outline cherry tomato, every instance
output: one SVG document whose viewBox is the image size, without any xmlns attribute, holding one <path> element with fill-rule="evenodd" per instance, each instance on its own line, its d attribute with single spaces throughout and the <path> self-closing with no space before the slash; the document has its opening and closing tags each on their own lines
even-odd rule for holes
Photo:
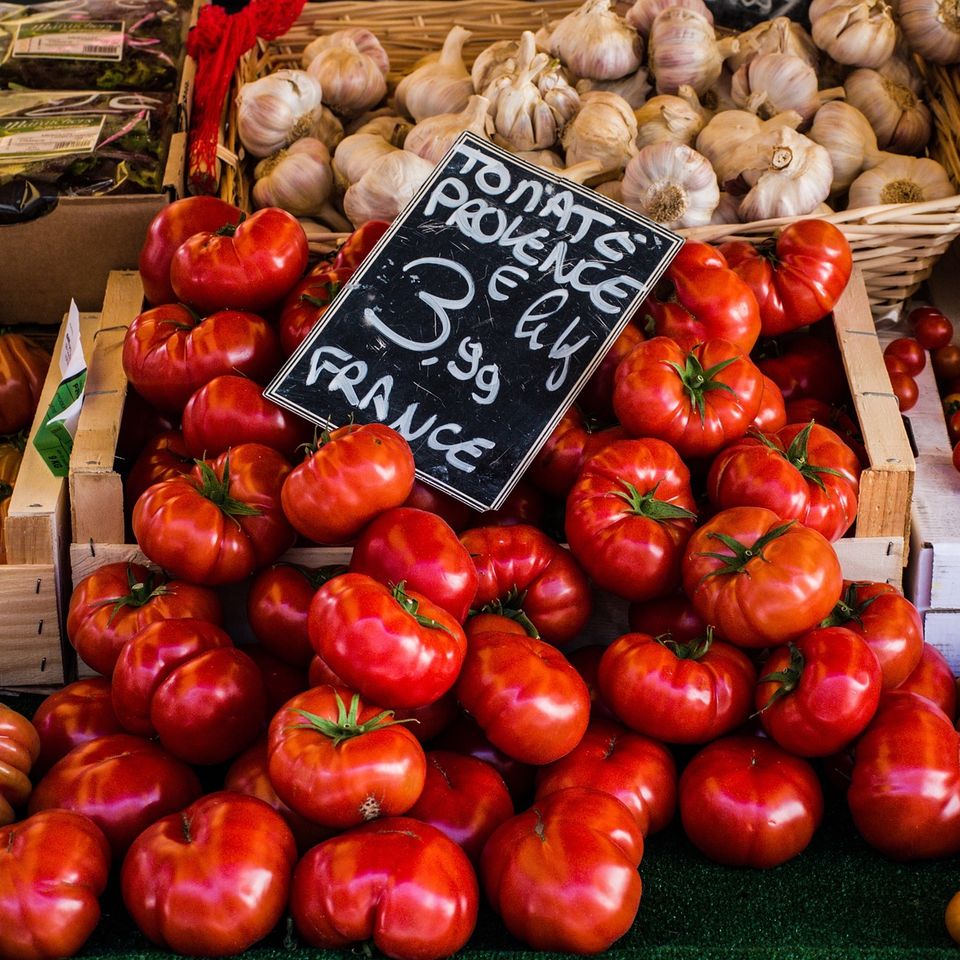
<svg viewBox="0 0 960 960">
<path fill-rule="evenodd" d="M 931 358 L 931 362 L 936 376 L 938 380 L 952 380 L 960 377 L 960 345 L 950 344 L 934 351 Z"/>
<path fill-rule="evenodd" d="M 897 399 L 899 411 L 905 412 L 913 408 L 919 399 L 919 388 L 914 378 L 904 373 L 890 373 L 890 381 L 892 390 Z"/>
<path fill-rule="evenodd" d="M 947 931 L 954 941 L 960 944 L 960 892 L 956 892 L 951 898 L 946 905 L 944 920 Z"/>
<path fill-rule="evenodd" d="M 921 306 L 911 310 L 907 317 L 907 322 L 918 342 L 927 350 L 932 352 L 951 343 L 954 331 L 952 322 L 939 310 L 931 306 Z"/>
<path fill-rule="evenodd" d="M 905 365 L 907 373 L 913 377 L 917 376 L 924 368 L 926 364 L 926 352 L 923 347 L 915 338 L 907 337 L 899 337 L 889 342 L 884 349 L 884 356 L 891 356 L 897 358 Z"/>
</svg>

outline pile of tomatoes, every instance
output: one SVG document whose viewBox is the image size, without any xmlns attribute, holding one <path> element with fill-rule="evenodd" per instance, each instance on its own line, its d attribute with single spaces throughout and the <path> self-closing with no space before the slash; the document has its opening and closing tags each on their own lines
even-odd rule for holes
<svg viewBox="0 0 960 960">
<path fill-rule="evenodd" d="M 408 442 L 386 424 L 351 424 L 318 436 L 261 397 L 264 381 L 316 320 L 384 227 L 367 225 L 332 260 L 305 274 L 306 246 L 295 220 L 270 209 L 239 223 L 215 200 L 196 210 L 175 204 L 151 231 L 141 269 L 152 306 L 131 325 L 123 354 L 140 425 L 167 417 L 168 427 L 133 454 L 127 492 L 136 542 L 153 565 L 107 563 L 79 582 L 70 600 L 66 631 L 82 660 L 102 675 L 52 694 L 33 717 L 0 716 L 0 744 L 10 758 L 0 836 L 0 954 L 30 958 L 78 951 L 98 919 L 97 901 L 113 868 L 130 915 L 149 940 L 178 952 L 228 955 L 250 947 L 289 913 L 300 939 L 330 949 L 366 940 L 398 960 L 449 956 L 470 939 L 482 896 L 517 939 L 535 948 L 593 954 L 626 933 L 640 909 L 643 839 L 678 817 L 693 846 L 720 863 L 769 868 L 802 852 L 823 818 L 823 777 L 843 779 L 856 828 L 884 854 L 901 860 L 960 852 L 960 775 L 954 678 L 941 655 L 924 643 L 918 612 L 892 586 L 844 581 L 833 545 L 855 522 L 862 456 L 827 318 L 851 273 L 850 248 L 830 223 L 803 220 L 766 245 L 687 243 L 627 329 L 541 451 L 504 510 L 477 515 L 418 482 Z M 351 545 L 346 566 L 300 567 L 280 559 L 293 544 Z M 598 589 L 619 597 L 624 615 L 614 640 L 593 635 L 589 614 Z M 243 585 L 248 643 L 230 633 L 238 615 L 221 586 Z"/>
</svg>

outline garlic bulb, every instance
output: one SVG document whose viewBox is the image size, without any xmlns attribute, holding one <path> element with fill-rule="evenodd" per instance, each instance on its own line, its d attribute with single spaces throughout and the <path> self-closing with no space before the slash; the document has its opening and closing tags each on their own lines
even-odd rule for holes
<svg viewBox="0 0 960 960">
<path fill-rule="evenodd" d="M 622 189 L 622 202 L 629 207 L 670 228 L 694 227 L 708 224 L 719 202 L 719 189 L 716 176 L 708 160 L 685 144 L 666 141 L 643 147 L 625 168 Z"/>
<path fill-rule="evenodd" d="M 900 29 L 909 47 L 929 63 L 947 65 L 960 62 L 960 11 L 955 0 L 898 0 L 896 11 Z"/>
<path fill-rule="evenodd" d="M 378 60 L 362 52 L 355 39 L 346 31 L 342 31 L 319 40 L 337 40 L 328 44 L 314 54 L 307 67 L 308 73 L 319 81 L 324 93 L 324 101 L 338 114 L 348 117 L 359 115 L 381 101 L 387 92 L 386 74 Z"/>
<path fill-rule="evenodd" d="M 256 208 L 279 207 L 296 216 L 306 217 L 319 215 L 326 205 L 333 186 L 333 174 L 331 169 L 329 152 L 321 141 L 310 137 L 299 139 L 289 147 L 259 162 L 254 171 L 253 199 Z"/>
<path fill-rule="evenodd" d="M 434 168 L 432 164 L 408 150 L 395 150 L 382 156 L 372 163 L 362 177 L 346 191 L 343 201 L 343 210 L 355 228 L 370 220 L 377 219 L 392 222 L 417 192 Z"/>
<path fill-rule="evenodd" d="M 876 67 L 885 62 L 894 52 L 897 40 L 896 24 L 891 8 L 885 0 L 812 0 L 809 10 L 812 37 L 816 45 L 836 61 L 849 66 Z"/>
<path fill-rule="evenodd" d="M 697 137 L 695 147 L 711 162 L 721 186 L 731 183 L 739 177 L 742 169 L 737 153 L 741 146 L 763 132 L 777 129 L 783 125 L 794 129 L 801 123 L 801 116 L 795 111 L 788 111 L 764 121 L 750 111 L 730 110 L 715 114 Z"/>
<path fill-rule="evenodd" d="M 494 124 L 488 114 L 489 102 L 484 96 L 475 95 L 470 98 L 464 110 L 458 113 L 441 114 L 429 117 L 414 126 L 407 136 L 404 147 L 436 165 L 442 158 L 459 135 L 466 129 L 488 140 Z"/>
<path fill-rule="evenodd" d="M 632 109 L 620 96 L 603 91 L 595 91 L 583 95 L 581 109 L 562 132 L 562 144 L 566 152 L 567 165 L 577 164 L 586 160 L 599 160 L 606 175 L 605 180 L 617 175 L 636 154 L 637 123 Z"/>
<path fill-rule="evenodd" d="M 418 122 L 429 116 L 460 111 L 465 107 L 469 98 L 475 93 L 471 77 L 464 64 L 462 52 L 465 43 L 472 33 L 456 24 L 448 33 L 438 58 L 422 64 L 404 77 L 397 86 L 395 96 L 397 108 Z"/>
<path fill-rule="evenodd" d="M 861 111 L 867 118 L 876 133 L 879 148 L 899 153 L 921 153 L 932 133 L 932 122 L 930 110 L 918 96 L 920 81 L 906 61 L 895 56 L 877 69 L 864 68 L 852 71 L 847 78 L 844 87 L 847 101 Z"/>
<path fill-rule="evenodd" d="M 726 66 L 733 73 L 744 64 L 758 56 L 769 53 L 787 53 L 798 56 L 815 68 L 819 61 L 819 52 L 813 40 L 801 25 L 784 16 L 780 16 L 768 21 L 762 22 L 738 35 L 739 49 L 727 59 Z"/>
<path fill-rule="evenodd" d="M 837 100 L 824 104 L 817 112 L 807 135 L 817 143 L 826 148 L 830 156 L 833 169 L 833 178 L 830 191 L 831 195 L 844 192 L 863 170 L 876 164 L 880 158 L 875 134 L 867 118 L 855 107 L 843 100 Z"/>
<path fill-rule="evenodd" d="M 322 117 L 322 87 L 313 77 L 301 70 L 284 69 L 242 85 L 237 93 L 237 133 L 246 151 L 256 157 L 266 157 L 303 136 L 310 136 Z"/>
<path fill-rule="evenodd" d="M 909 203 L 940 199 L 953 196 L 956 192 L 944 168 L 937 162 L 928 158 L 918 158 L 888 154 L 873 168 L 862 173 L 850 186 L 848 204 L 849 208 L 869 207 L 882 204 Z"/>
<path fill-rule="evenodd" d="M 311 135 L 322 142 L 331 153 L 336 147 L 342 140 L 345 134 L 342 122 L 331 110 L 324 106 L 321 110 L 320 116 L 313 128 Z"/>
<path fill-rule="evenodd" d="M 713 14 L 702 0 L 636 0 L 624 16 L 627 23 L 634 27 L 644 38 L 648 37 L 654 18 L 664 10 L 673 7 L 682 7 L 700 14 L 711 24 L 713 24 Z"/>
<path fill-rule="evenodd" d="M 477 93 L 481 93 L 499 76 L 513 71 L 514 65 L 510 61 L 515 61 L 520 46 L 519 41 L 511 40 L 501 40 L 490 45 L 478 54 L 471 69 L 471 78 L 474 89 Z"/>
<path fill-rule="evenodd" d="M 773 53 L 759 56 L 740 67 L 733 76 L 731 87 L 732 98 L 738 106 L 756 113 L 765 119 L 787 110 L 795 110 L 800 114 L 804 123 L 809 122 L 824 101 L 842 96 L 842 88 L 819 91 L 817 71 L 801 58 L 791 54 Z"/>
<path fill-rule="evenodd" d="M 351 27 L 318 37 L 312 41 L 305 47 L 301 57 L 302 66 L 306 69 L 317 54 L 329 48 L 346 43 L 356 47 L 360 53 L 373 60 L 382 74 L 386 77 L 390 70 L 389 56 L 377 37 L 369 29 L 358 27 Z"/>
<path fill-rule="evenodd" d="M 721 190 L 718 205 L 714 211 L 710 221 L 712 225 L 735 224 L 740 222 L 739 215 L 739 208 L 741 197 L 732 194 Z"/>
<path fill-rule="evenodd" d="M 393 145 L 400 148 L 404 147 L 406 137 L 413 128 L 413 124 L 405 118 L 391 113 L 369 118 L 365 123 L 356 127 L 350 134 L 376 134 L 386 139 Z"/>
<path fill-rule="evenodd" d="M 833 173 L 829 154 L 826 149 L 788 126 L 781 127 L 759 133 L 738 149 L 735 159 L 741 168 L 740 176 L 751 188 L 741 202 L 739 210 L 740 219 L 745 222 L 774 218 L 809 215 L 829 194 Z"/>
<path fill-rule="evenodd" d="M 638 128 L 636 140 L 637 148 L 665 140 L 675 140 L 691 146 L 712 115 L 702 107 L 696 93 L 691 86 L 682 85 L 676 96 L 667 94 L 655 96 L 634 113 Z"/>
<path fill-rule="evenodd" d="M 580 95 L 595 90 L 602 90 L 619 95 L 632 107 L 636 109 L 643 105 L 649 96 L 651 88 L 647 72 L 642 66 L 635 72 L 621 79 L 610 81 L 599 81 L 587 79 L 581 79 L 576 84 L 576 90 Z"/>
<path fill-rule="evenodd" d="M 382 156 L 402 148 L 407 132 L 410 128 L 406 121 L 398 118 L 382 118 L 366 125 L 361 131 L 344 138 L 335 150 L 332 166 L 337 186 L 342 192 L 359 180 L 370 167 Z"/>
<path fill-rule="evenodd" d="M 648 66 L 654 75 L 658 93 L 676 94 L 681 85 L 689 85 L 701 96 L 719 79 L 724 60 L 739 48 L 739 42 L 733 37 L 718 41 L 711 22 L 699 13 L 680 7 L 669 7 L 657 15 L 652 24 L 649 35 Z"/>
<path fill-rule="evenodd" d="M 613 0 L 585 0 L 582 6 L 556 23 L 549 35 L 545 48 L 551 55 L 555 56 L 578 77 L 596 80 L 614 80 L 635 72 L 642 63 L 643 42 L 638 32 L 612 10 Z"/>
</svg>

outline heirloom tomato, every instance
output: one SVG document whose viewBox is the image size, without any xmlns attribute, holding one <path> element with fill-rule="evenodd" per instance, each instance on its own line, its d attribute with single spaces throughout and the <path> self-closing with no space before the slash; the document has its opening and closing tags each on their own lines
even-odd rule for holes
<svg viewBox="0 0 960 960">
<path fill-rule="evenodd" d="M 266 702 L 266 716 L 267 720 L 290 699 L 306 690 L 310 686 L 307 669 L 293 666 L 276 657 L 259 643 L 251 643 L 242 645 L 241 651 L 252 661 L 259 672 Z"/>
<path fill-rule="evenodd" d="M 784 340 L 779 353 L 757 359 L 757 365 L 763 375 L 770 378 L 780 389 L 786 403 L 803 398 L 815 398 L 829 404 L 840 404 L 846 399 L 848 393 L 847 378 L 837 345 L 812 335 L 801 335 Z"/>
<path fill-rule="evenodd" d="M 359 267 L 380 239 L 390 227 L 390 222 L 381 220 L 369 220 L 353 231 L 344 241 L 338 249 L 332 265 L 334 269 L 344 269 L 352 271 Z"/>
<path fill-rule="evenodd" d="M 209 588 L 171 579 L 161 572 L 138 563 L 114 562 L 99 567 L 82 579 L 75 587 L 69 601 L 66 626 L 68 638 L 82 660 L 99 673 L 110 675 L 124 643 L 148 623 L 177 617 L 194 617 L 218 624 L 222 622 L 222 608 L 216 592 Z"/>
<path fill-rule="evenodd" d="M 120 881 L 124 904 L 138 927 L 150 941 L 176 953 L 206 956 L 224 956 L 242 952 L 267 935 L 284 915 L 297 850 L 292 833 L 281 816 L 261 799 L 230 791 L 220 791 L 203 796 L 185 808 L 153 823 L 136 838 L 123 862 Z"/>
<path fill-rule="evenodd" d="M 721 511 L 695 531 L 688 544 L 682 563 L 684 588 L 700 616 L 717 630 L 721 638 L 741 647 L 759 648 L 787 643 L 819 624 L 831 611 L 842 593 L 843 580 L 837 555 L 824 536 L 793 521 L 784 522 L 772 511 L 759 507 L 736 507 Z"/>
<path fill-rule="evenodd" d="M 642 305 L 640 314 L 651 316 L 655 337 L 669 337 L 677 342 L 685 353 L 704 340 L 722 339 L 734 344 L 741 353 L 749 354 L 758 339 L 761 327 L 760 313 L 755 295 L 748 285 L 732 270 L 721 251 L 705 243 L 687 240 L 664 273 L 664 279 Z"/>
<path fill-rule="evenodd" d="M 595 954 L 607 949 L 631 927 L 638 911 L 643 887 L 638 869 L 644 850 L 643 836 L 630 810 L 614 796 L 584 787 L 569 787 L 539 798 L 532 807 L 501 824 L 488 840 L 481 858 L 480 873 L 485 895 L 511 934 L 537 950 Z"/>
<path fill-rule="evenodd" d="M 309 820 L 328 827 L 344 829 L 381 816 L 396 816 L 410 810 L 422 791 L 426 772 L 424 749 L 405 725 L 393 721 L 391 712 L 362 702 L 359 696 L 345 688 L 324 685 L 311 688 L 291 700 L 273 716 L 268 732 L 269 775 L 279 798 L 291 808 Z"/>
<path fill-rule="evenodd" d="M 755 706 L 764 729 L 775 742 L 795 756 L 822 757 L 838 752 L 862 732 L 876 712 L 881 692 L 881 672 L 877 657 L 863 639 L 855 633 L 842 627 L 825 627 L 812 630 L 788 644 L 775 648 L 761 666 L 755 694 Z"/>
<path fill-rule="evenodd" d="M 592 580 L 602 588 L 630 601 L 645 600 L 674 591 L 680 584 L 680 558 L 694 528 L 696 516 L 689 471 L 671 445 L 655 438 L 617 440 L 587 460 L 567 497 L 564 526 L 570 549 Z"/>
<path fill-rule="evenodd" d="M 937 308 L 930 306 L 921 306 L 911 310 L 907 317 L 907 323 L 913 331 L 915 339 L 927 350 L 932 352 L 950 344 L 953 338 L 954 328 L 952 322 Z"/>
<path fill-rule="evenodd" d="M 750 711 L 756 674 L 752 663 L 742 651 L 731 644 L 714 639 L 711 628 L 703 636 L 685 643 L 666 636 L 655 637 L 641 633 L 628 633 L 616 639 L 608 648 L 601 661 L 597 678 L 602 699 L 626 726 L 644 735 L 671 743 L 703 743 L 731 731 L 746 720 Z"/>
<path fill-rule="evenodd" d="M 401 505 L 411 492 L 415 474 L 413 456 L 408 443 L 398 432 L 383 424 L 372 423 L 367 425 L 351 424 L 319 435 L 315 449 L 293 469 L 283 486 L 282 503 L 289 521 L 300 534 L 319 544 L 340 544 L 349 542 L 377 515 L 387 509 Z"/>
<path fill-rule="evenodd" d="M 932 644 L 924 642 L 920 660 L 912 672 L 896 689 L 899 691 L 912 692 L 928 698 L 941 708 L 951 721 L 955 721 L 957 717 L 957 685 L 949 663 L 941 652 Z"/>
<path fill-rule="evenodd" d="M 394 711 L 394 717 L 397 721 L 409 723 L 410 730 L 422 744 L 430 743 L 450 725 L 458 716 L 460 712 L 453 689 L 432 703 L 422 707 L 412 708 L 401 708 Z"/>
<path fill-rule="evenodd" d="M 591 606 L 589 582 L 575 559 L 545 533 L 529 525 L 518 525 L 475 527 L 462 534 L 461 541 L 473 559 L 479 575 L 479 583 L 474 605 L 478 611 L 503 614 L 520 622 L 529 633 L 559 647 L 572 641 L 587 622 Z"/>
<path fill-rule="evenodd" d="M 823 794 L 817 775 L 808 761 L 794 756 L 764 737 L 728 736 L 706 745 L 688 763 L 679 780 L 679 808 L 684 831 L 693 845 L 709 859 L 724 865 L 770 868 L 792 859 L 807 847 L 823 817 Z"/>
<path fill-rule="evenodd" d="M 321 270 L 313 270 L 300 280 L 286 298 L 279 319 L 279 332 L 280 344 L 284 356 L 290 357 L 321 318 L 334 298 L 352 274 L 352 270 L 325 267 Z"/>
<path fill-rule="evenodd" d="M 129 512 L 146 488 L 157 482 L 191 473 L 196 461 L 188 452 L 180 430 L 168 430 L 154 435 L 142 449 L 124 481 L 124 500 Z"/>
<path fill-rule="evenodd" d="M 636 345 L 645 339 L 643 332 L 635 323 L 629 321 L 604 356 L 597 368 L 577 395 L 576 401 L 577 407 L 581 409 L 588 422 L 595 418 L 598 422 L 613 423 L 615 419 L 613 404 L 613 391 L 616 367 L 632 350 Z"/>
<path fill-rule="evenodd" d="M 132 525 L 137 541 L 146 556 L 160 566 L 187 581 L 214 585 L 241 581 L 257 569 L 276 561 L 293 543 L 296 537 L 282 510 L 280 490 L 291 468 L 289 462 L 273 448 L 255 443 L 244 443 L 209 461 L 199 461 L 191 475 L 155 483 L 141 496 L 134 507 Z"/>
<path fill-rule="evenodd" d="M 568 653 L 568 659 L 587 685 L 591 703 L 590 712 L 591 720 L 601 718 L 609 720 L 617 720 L 600 694 L 598 683 L 599 664 L 606 649 L 606 644 L 597 643 L 580 646 Z"/>
<path fill-rule="evenodd" d="M 277 208 L 264 208 L 246 218 L 241 215 L 238 223 L 226 223 L 214 231 L 201 231 L 193 234 L 177 247 L 171 259 L 170 282 L 177 299 L 203 314 L 226 309 L 259 312 L 280 303 L 307 268 L 308 244 L 303 228 L 294 216 Z"/>
<path fill-rule="evenodd" d="M 9 960 L 42 960 L 71 956 L 79 951 L 99 922 L 101 913 L 98 899 L 106 887 L 109 877 L 111 852 L 104 834 L 89 818 L 66 810 L 53 809 L 36 814 L 23 821 L 0 828 L 0 955 Z"/>
<path fill-rule="evenodd" d="M 308 615 L 308 635 L 314 649 L 328 666 L 350 687 L 365 699 L 389 708 L 415 708 L 431 704 L 453 687 L 463 663 L 467 642 L 463 629 L 455 618 L 421 594 L 406 589 L 402 581 L 390 587 L 364 574 L 348 572 L 330 580 L 317 591 L 310 604 Z"/>
<path fill-rule="evenodd" d="M 0 435 L 9 435 L 31 426 L 51 359 L 50 352 L 28 336 L 8 331 L 0 333 Z"/>
<path fill-rule="evenodd" d="M 631 603 L 628 608 L 628 622 L 631 631 L 650 635 L 656 637 L 667 635 L 677 643 L 684 644 L 690 643 L 704 636 L 707 626 L 694 607 L 689 598 L 681 590 L 670 595 L 639 603 Z"/>
<path fill-rule="evenodd" d="M 258 380 L 266 380 L 274 374 L 280 362 L 280 346 L 277 334 L 267 322 L 257 315 L 234 310 L 219 311 L 202 318 L 180 304 L 167 304 L 140 313 L 130 324 L 124 338 L 122 364 L 128 380 L 143 398 L 161 411 L 180 412 L 194 392 L 215 377 L 225 374 L 236 374 Z"/>
<path fill-rule="evenodd" d="M 16 820 L 16 810 L 24 805 L 32 789 L 30 774 L 39 754 L 41 745 L 38 733 L 28 718 L 7 705 L 0 703 L 0 827 Z"/>
<path fill-rule="evenodd" d="M 832 223 L 819 219 L 806 219 L 792 222 L 775 236 L 756 244 L 749 241 L 731 241 L 721 244 L 719 249 L 732 269 L 753 291 L 759 306 L 761 336 L 776 336 L 813 323 L 830 313 L 846 287 L 852 272 L 852 251 L 844 234 Z"/>
<path fill-rule="evenodd" d="M 522 477 L 516 484 L 498 508 L 475 513 L 469 525 L 476 526 L 526 524 L 539 528 L 542 524 L 546 513 L 546 502 L 544 494 L 537 486 Z"/>
<path fill-rule="evenodd" d="M 415 478 L 410 493 L 401 506 L 429 511 L 438 515 L 444 520 L 459 534 L 470 523 L 473 513 L 472 509 L 465 503 Z"/>
<path fill-rule="evenodd" d="M 774 432 L 785 426 L 788 421 L 784 398 L 779 386 L 765 374 L 762 378 L 763 384 L 760 407 L 751 425 L 754 429 L 764 432 Z"/>
<path fill-rule="evenodd" d="M 639 344 L 617 369 L 614 393 L 614 405 L 618 419 L 630 435 L 636 437 L 654 437 L 670 443 L 682 457 L 702 457 L 711 455 L 731 441 L 744 435 L 756 416 L 760 406 L 763 388 L 762 375 L 755 365 L 731 342 L 715 339 L 701 342 L 687 352 L 671 339 L 658 337 Z"/>
<path fill-rule="evenodd" d="M 331 950 L 371 941 L 376 950 L 392 960 L 438 960 L 456 953 L 467 943 L 475 928 L 480 901 L 476 874 L 462 849 L 435 827 L 408 817 L 390 817 L 359 826 L 317 845 L 304 856 L 294 872 L 289 906 L 297 932 L 311 946 Z"/>
</svg>

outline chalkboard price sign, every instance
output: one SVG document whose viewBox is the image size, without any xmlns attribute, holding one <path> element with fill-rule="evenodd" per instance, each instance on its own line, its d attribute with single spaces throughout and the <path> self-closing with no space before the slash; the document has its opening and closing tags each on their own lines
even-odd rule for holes
<svg viewBox="0 0 960 960">
<path fill-rule="evenodd" d="M 493 509 L 501 504 L 636 308 L 681 246 L 681 237 L 599 194 L 529 164 L 467 132 L 461 136 L 265 392 L 268 397 L 328 429 L 349 422 L 386 422 L 409 440 L 420 478 L 478 509 Z"/>
</svg>

